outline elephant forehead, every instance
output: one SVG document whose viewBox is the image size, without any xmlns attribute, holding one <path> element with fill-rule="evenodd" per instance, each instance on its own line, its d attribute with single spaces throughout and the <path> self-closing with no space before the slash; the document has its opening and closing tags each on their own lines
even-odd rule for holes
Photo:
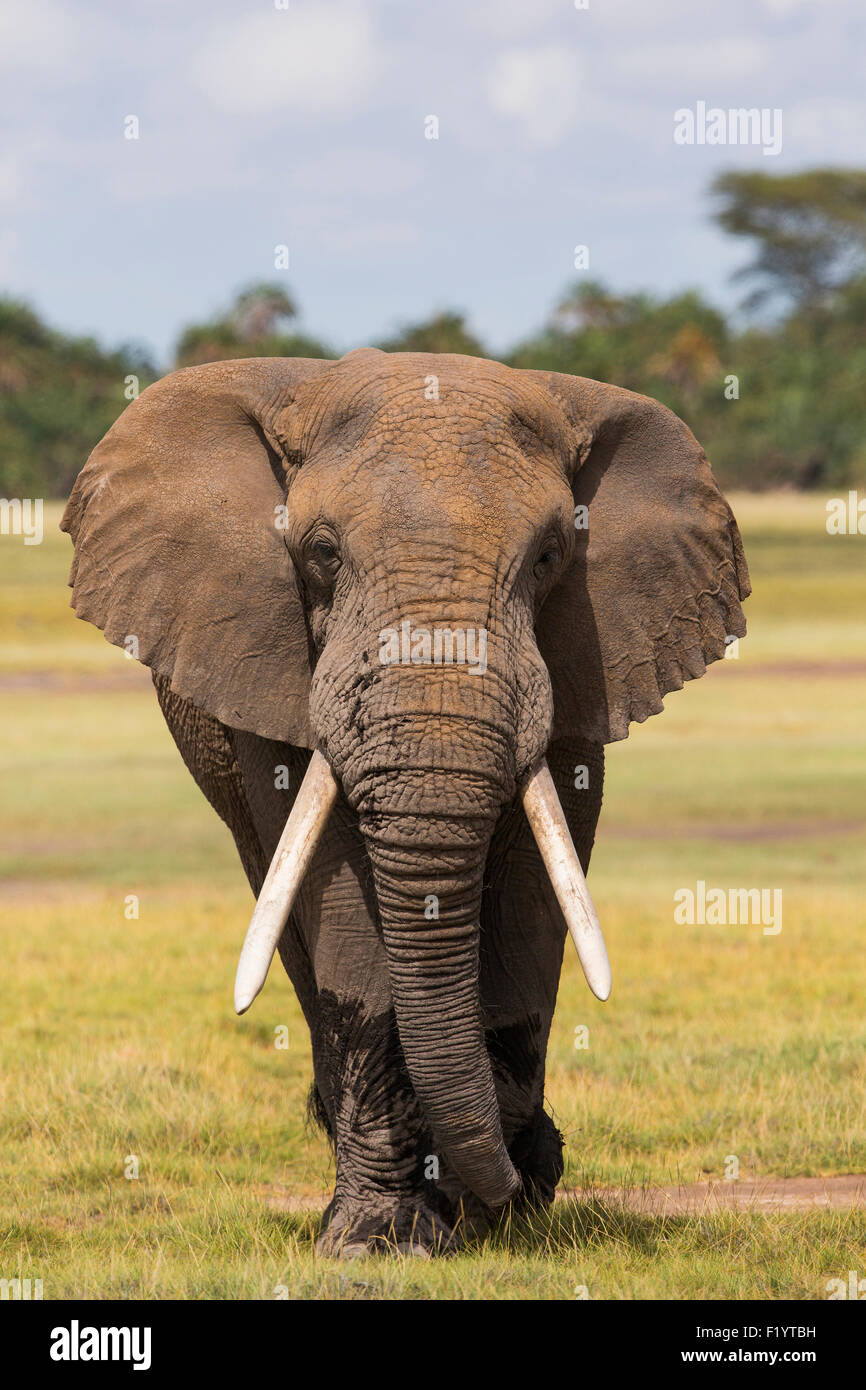
<svg viewBox="0 0 866 1390">
<path fill-rule="evenodd" d="M 337 394 L 344 385 L 348 392 L 359 395 L 366 393 L 381 400 L 404 389 L 420 390 L 428 400 L 433 399 L 437 390 L 440 395 L 453 390 L 471 390 L 518 391 L 522 389 L 520 373 L 498 362 L 458 354 L 412 353 L 387 353 L 369 349 L 362 349 L 348 354 L 337 363 L 330 378 L 330 387 Z"/>
<path fill-rule="evenodd" d="M 432 433 L 418 428 L 380 432 L 343 458 L 319 461 L 305 479 L 310 491 L 342 524 L 384 535 L 398 529 L 404 535 L 412 531 L 430 535 L 445 529 L 454 534 L 465 532 L 516 536 L 522 529 L 531 532 L 560 489 L 567 502 L 571 498 L 561 467 L 553 460 L 529 457 L 508 433 L 491 431 L 478 440 L 466 441 L 453 427 Z"/>
<path fill-rule="evenodd" d="M 524 530 L 529 534 L 560 493 L 567 503 L 571 496 L 567 481 L 569 443 L 554 399 L 520 373 L 496 363 L 436 354 L 384 354 L 365 350 L 338 363 L 341 375 L 316 384 L 315 408 L 306 417 L 316 423 L 306 439 L 305 460 L 293 492 L 298 511 L 323 510 L 354 533 L 385 537 L 394 533 L 447 534 L 456 539 L 462 533 L 508 536 L 515 541 Z"/>
<path fill-rule="evenodd" d="M 361 350 L 340 360 L 333 372 L 311 383 L 302 412 L 301 452 L 309 454 L 336 445 L 345 450 L 356 448 L 369 440 L 388 442 L 412 456 L 461 451 L 465 463 L 484 463 L 491 449 L 512 443 L 569 457 L 568 428 L 558 405 L 547 391 L 521 373 L 495 362 L 461 356 L 417 353 L 386 354 L 373 350 Z"/>
</svg>

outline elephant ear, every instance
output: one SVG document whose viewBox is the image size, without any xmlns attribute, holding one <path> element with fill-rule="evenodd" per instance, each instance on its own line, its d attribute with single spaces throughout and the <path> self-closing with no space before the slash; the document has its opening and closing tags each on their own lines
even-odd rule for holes
<svg viewBox="0 0 866 1390">
<path fill-rule="evenodd" d="M 160 380 L 127 408 L 93 452 L 75 484 L 60 526 L 72 536 L 75 552 L 70 578 L 76 614 L 101 628 L 110 642 L 123 646 L 171 684 L 171 689 L 226 724 L 271 738 L 311 746 L 307 709 L 311 669 L 308 635 L 294 570 L 280 527 L 293 461 L 288 434 L 299 391 L 333 364 L 315 359 L 249 359 L 188 368 Z"/>
<path fill-rule="evenodd" d="M 574 501 L 578 549 L 575 561 L 545 604 L 537 625 L 538 646 L 550 672 L 554 695 L 554 737 L 579 736 L 605 742 L 626 738 L 631 721 L 640 722 L 663 709 L 663 696 L 704 673 L 708 664 L 724 655 L 727 638 L 744 636 L 745 622 L 739 602 L 751 592 L 748 571 L 735 519 L 694 436 L 675 414 L 650 398 L 583 378 L 536 371 L 526 373 L 544 386 L 564 410 L 575 449 Z"/>
</svg>

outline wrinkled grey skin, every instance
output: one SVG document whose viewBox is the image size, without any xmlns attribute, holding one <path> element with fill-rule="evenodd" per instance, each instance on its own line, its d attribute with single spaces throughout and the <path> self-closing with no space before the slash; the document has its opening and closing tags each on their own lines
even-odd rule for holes
<svg viewBox="0 0 866 1390">
<path fill-rule="evenodd" d="M 335 1144 L 337 1181 L 318 1249 L 355 1253 L 389 1243 L 422 1251 L 450 1246 L 462 1210 L 481 1218 L 515 1200 L 550 1201 L 562 1170 L 561 1139 L 543 1107 L 545 1059 L 566 930 L 517 797 L 518 780 L 546 753 L 581 862 L 587 868 L 602 796 L 603 743 L 661 706 L 661 696 L 723 653 L 725 633 L 744 631 L 738 603 L 748 584 L 735 524 L 691 435 L 662 407 L 616 389 L 464 358 L 364 351 L 332 363 L 264 361 L 191 369 L 160 382 L 123 416 L 82 472 L 64 522 L 76 541 L 75 606 L 116 642 L 135 631 L 173 736 L 202 790 L 230 826 L 254 893 L 261 885 L 313 745 L 326 755 L 342 791 L 279 946 L 311 1031 L 317 1110 Z M 379 634 L 408 620 L 416 627 L 486 630 L 487 667 L 381 664 Z M 133 553 L 116 539 L 132 514 L 138 519 Z M 288 525 L 275 537 L 273 500 L 286 502 Z M 590 527 L 575 527 L 575 503 L 586 498 Z M 280 766 L 290 769 L 290 791 L 275 786 Z"/>
</svg>

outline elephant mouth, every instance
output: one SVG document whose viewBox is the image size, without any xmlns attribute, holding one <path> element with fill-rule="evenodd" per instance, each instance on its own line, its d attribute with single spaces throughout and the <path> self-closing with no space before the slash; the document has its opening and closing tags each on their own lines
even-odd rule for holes
<svg viewBox="0 0 866 1390">
<path fill-rule="evenodd" d="M 247 1011 L 265 983 L 270 965 L 302 882 L 341 789 L 324 754 L 315 750 L 287 821 L 258 898 L 243 945 L 235 980 L 234 1003 L 238 1015 Z M 519 782 L 519 795 L 590 990 L 601 1001 L 607 1000 L 611 991 L 611 971 L 602 931 L 546 760 L 541 757 Z"/>
</svg>

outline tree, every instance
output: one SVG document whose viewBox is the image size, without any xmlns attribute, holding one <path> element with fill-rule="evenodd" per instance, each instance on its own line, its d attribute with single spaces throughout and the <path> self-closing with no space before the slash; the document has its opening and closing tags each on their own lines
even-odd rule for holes
<svg viewBox="0 0 866 1390">
<path fill-rule="evenodd" d="M 647 371 L 650 376 L 657 375 L 666 381 L 687 400 L 693 401 L 703 387 L 720 376 L 721 364 L 715 344 L 709 334 L 696 324 L 689 322 L 680 327 L 663 349 L 647 360 Z"/>
<path fill-rule="evenodd" d="M 237 295 L 231 317 L 241 342 L 251 342 L 275 335 L 277 323 L 298 317 L 296 305 L 282 285 L 271 283 L 260 283 L 243 290 Z"/>
<path fill-rule="evenodd" d="M 796 174 L 776 175 L 759 172 L 730 172 L 717 177 L 710 190 L 717 203 L 715 219 L 726 232 L 758 242 L 756 258 L 737 275 L 758 282 L 746 305 L 756 306 L 778 293 L 809 311 L 827 306 L 840 288 L 866 273 L 866 170 L 817 169 Z"/>
<path fill-rule="evenodd" d="M 633 302 L 611 294 L 601 282 L 592 280 L 579 282 L 571 287 L 557 305 L 551 319 L 551 327 L 561 329 L 566 333 L 585 328 L 613 328 L 629 320 L 634 308 Z"/>
<path fill-rule="evenodd" d="M 443 311 L 425 321 L 404 327 L 395 337 L 378 345 L 385 351 L 448 353 L 485 357 L 487 353 L 483 345 L 467 328 L 464 316 L 454 311 Z"/>
<path fill-rule="evenodd" d="M 156 376 L 156 369 L 141 350 L 129 345 L 113 351 L 101 349 L 91 338 L 73 338 L 50 329 L 29 306 L 9 298 L 0 298 L 0 497 L 65 497 L 90 451 L 129 402 L 134 392 L 144 390 Z"/>
<path fill-rule="evenodd" d="M 580 282 L 565 293 L 539 335 L 518 346 L 508 359 L 514 367 L 534 367 L 586 376 L 657 396 L 677 411 L 693 403 L 697 395 L 714 380 L 720 381 L 721 361 L 729 331 L 722 315 L 692 290 L 664 302 L 642 293 L 617 296 L 599 282 Z"/>
<path fill-rule="evenodd" d="M 282 285 L 265 282 L 254 284 L 239 292 L 227 311 L 204 323 L 189 325 L 180 336 L 175 354 L 175 366 L 180 367 L 227 359 L 255 356 L 283 356 L 328 357 L 333 354 L 320 341 L 302 335 L 281 333 L 279 325 L 297 317 L 296 303 Z"/>
</svg>

